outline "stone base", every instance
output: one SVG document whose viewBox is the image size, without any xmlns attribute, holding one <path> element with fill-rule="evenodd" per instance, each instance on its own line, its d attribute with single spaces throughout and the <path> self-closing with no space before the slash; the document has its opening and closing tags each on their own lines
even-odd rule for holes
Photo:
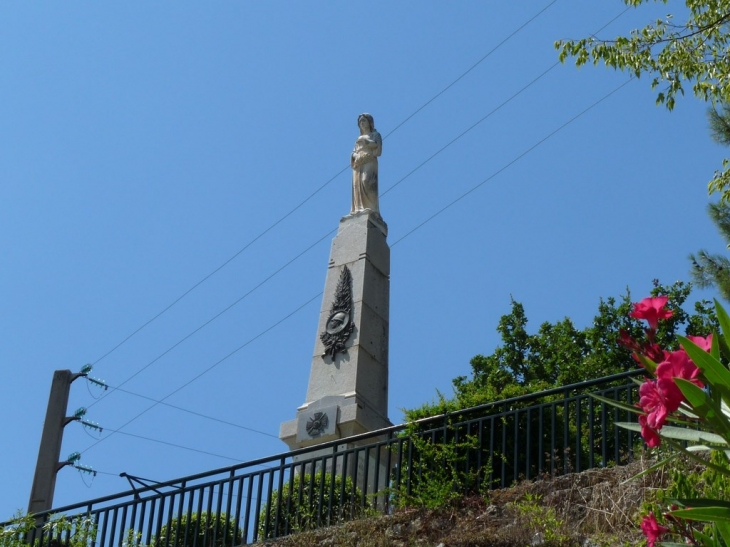
<svg viewBox="0 0 730 547">
<path fill-rule="evenodd" d="M 372 221 L 374 225 L 376 225 L 383 235 L 387 237 L 388 233 L 388 229 L 387 225 L 383 219 L 379 212 L 372 211 L 371 209 L 364 209 L 364 210 L 351 213 L 341 218 L 340 222 L 344 222 L 350 219 L 355 218 L 362 216 L 368 217 L 370 221 Z"/>
<path fill-rule="evenodd" d="M 363 399 L 358 397 L 356 393 L 351 393 L 335 396 L 327 396 L 298 408 L 296 419 L 281 424 L 279 438 L 293 450 L 373 431 L 392 426 L 390 421 L 372 408 Z"/>
</svg>

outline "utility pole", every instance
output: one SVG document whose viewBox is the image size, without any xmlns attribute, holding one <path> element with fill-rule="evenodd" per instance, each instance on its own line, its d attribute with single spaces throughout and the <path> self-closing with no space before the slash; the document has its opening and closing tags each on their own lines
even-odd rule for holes
<svg viewBox="0 0 730 547">
<path fill-rule="evenodd" d="M 28 513 L 33 514 L 52 508 L 57 472 L 68 463 L 59 461 L 64 427 L 76 418 L 66 416 L 71 384 L 78 376 L 86 376 L 85 372 L 73 373 L 69 370 L 58 370 L 54 373 L 39 451 L 35 473 L 29 502 Z"/>
</svg>

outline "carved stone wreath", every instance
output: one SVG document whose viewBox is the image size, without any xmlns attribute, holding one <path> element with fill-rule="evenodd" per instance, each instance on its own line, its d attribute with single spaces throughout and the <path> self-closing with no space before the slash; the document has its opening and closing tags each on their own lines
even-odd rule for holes
<svg viewBox="0 0 730 547">
<path fill-rule="evenodd" d="M 327 414 L 322 412 L 316 412 L 313 416 L 309 418 L 307 422 L 305 427 L 307 432 L 311 437 L 315 437 L 321 435 L 327 428 L 329 424 L 329 420 Z"/>
<path fill-rule="evenodd" d="M 354 329 L 354 325 L 352 321 L 352 278 L 348 267 L 344 265 L 335 292 L 335 298 L 331 308 L 329 316 L 325 326 L 325 331 L 320 334 L 320 338 L 325 347 L 325 351 L 322 356 L 323 358 L 330 354 L 333 361 L 337 353 L 346 351 L 346 343 Z"/>
</svg>

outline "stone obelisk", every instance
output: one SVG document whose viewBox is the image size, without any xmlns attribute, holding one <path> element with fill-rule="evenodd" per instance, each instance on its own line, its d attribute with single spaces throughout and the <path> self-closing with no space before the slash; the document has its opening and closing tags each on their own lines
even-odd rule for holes
<svg viewBox="0 0 730 547">
<path fill-rule="evenodd" d="M 363 113 L 357 120 L 360 133 L 351 157 L 353 191 L 351 213 L 341 219 L 338 232 L 332 243 L 306 399 L 298 409 L 294 420 L 282 423 L 279 436 L 292 450 L 383 428 L 392 425 L 387 416 L 388 404 L 388 348 L 390 251 L 386 241 L 387 227 L 380 214 L 378 198 L 378 158 L 382 149 L 381 135 L 375 130 L 372 116 Z"/>
</svg>

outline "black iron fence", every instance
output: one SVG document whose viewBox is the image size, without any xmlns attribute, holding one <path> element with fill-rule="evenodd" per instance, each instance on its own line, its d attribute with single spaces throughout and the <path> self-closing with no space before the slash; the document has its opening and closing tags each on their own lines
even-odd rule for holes
<svg viewBox="0 0 730 547">
<path fill-rule="evenodd" d="M 38 547 L 72 544 L 81 533 L 90 539 L 84 543 L 100 547 L 233 547 L 393 509 L 393 505 L 414 495 L 434 476 L 428 471 L 450 465 L 450 471 L 463 479 L 449 483 L 467 493 L 508 486 L 515 482 L 628 462 L 641 441 L 635 433 L 613 426 L 618 421 L 635 421 L 635 415 L 590 397 L 594 394 L 633 405 L 637 398 L 636 378 L 643 373 L 637 370 L 422 420 L 409 426 L 398 426 L 343 439 L 55 509 L 35 516 L 38 522 L 50 522 L 62 514 L 67 527 L 37 528 L 28 540 Z"/>
</svg>

